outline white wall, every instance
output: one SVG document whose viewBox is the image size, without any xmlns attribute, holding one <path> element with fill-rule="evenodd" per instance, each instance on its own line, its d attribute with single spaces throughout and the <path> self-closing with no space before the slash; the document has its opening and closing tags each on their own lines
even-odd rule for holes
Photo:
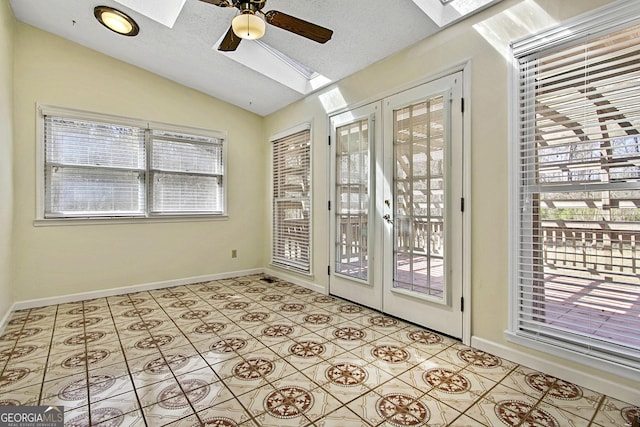
<svg viewBox="0 0 640 427">
<path fill-rule="evenodd" d="M 15 40 L 15 141 L 14 145 L 15 195 L 13 240 L 14 290 L 16 300 L 20 301 L 108 289 L 118 287 L 238 271 L 262 267 L 266 232 L 262 213 L 266 202 L 262 186 L 266 172 L 263 160 L 267 152 L 262 140 L 263 130 L 261 117 L 155 75 L 24 24 L 17 22 Z M 46 104 L 228 132 L 228 221 L 217 221 L 34 227 L 36 216 L 36 103 Z M 231 259 L 231 249 L 238 249 L 238 258 Z"/>
<path fill-rule="evenodd" d="M 13 295 L 11 279 L 11 252 L 13 209 L 13 106 L 13 78 L 14 34 L 15 20 L 9 2 L 0 2 L 0 321 L 4 317 L 13 301 Z"/>
<path fill-rule="evenodd" d="M 265 136 L 307 120 L 313 120 L 314 192 L 314 280 L 326 288 L 327 282 L 326 266 L 330 264 L 328 257 L 330 240 L 327 210 L 329 160 L 327 143 L 327 112 L 377 99 L 435 75 L 448 68 L 470 61 L 471 98 L 465 102 L 467 114 L 471 114 L 471 242 L 471 268 L 472 336 L 501 348 L 508 353 L 518 351 L 555 365 L 558 372 L 563 373 L 573 370 L 584 380 L 589 375 L 609 381 L 612 388 L 627 385 L 629 390 L 637 390 L 640 384 L 636 378 L 623 378 L 508 343 L 503 335 L 508 325 L 508 143 L 508 65 L 506 54 L 511 41 L 605 4 L 611 0 L 506 0 L 409 48 L 267 117 L 265 123 Z M 264 253 L 267 258 L 270 246 L 266 244 Z M 326 101 L 329 97 L 333 100 L 329 106 Z M 592 382 L 582 381 L 588 387 Z"/>
</svg>

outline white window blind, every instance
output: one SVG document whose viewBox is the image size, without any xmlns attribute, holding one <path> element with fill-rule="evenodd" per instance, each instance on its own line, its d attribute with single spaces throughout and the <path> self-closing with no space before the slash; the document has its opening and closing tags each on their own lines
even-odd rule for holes
<svg viewBox="0 0 640 427">
<path fill-rule="evenodd" d="M 514 287 L 512 332 L 523 337 L 626 366 L 640 368 L 640 43 L 640 22 L 630 22 L 629 16 L 639 16 L 640 8 L 627 1 L 602 10 L 588 17 L 572 38 L 558 30 L 555 37 L 533 37 L 537 46 L 532 47 L 526 40 L 514 46 L 518 82 L 517 199 L 515 209 L 517 262 Z M 630 14 L 629 7 L 637 9 Z"/>
<path fill-rule="evenodd" d="M 183 213 L 222 213 L 223 205 L 222 181 L 223 177 L 223 152 L 222 141 L 215 138 L 153 130 L 151 134 L 151 166 L 152 198 L 153 202 L 152 213 L 176 214 Z"/>
<path fill-rule="evenodd" d="M 310 156 L 310 130 L 306 129 L 273 141 L 272 149 L 273 157 L 273 231 L 272 264 L 306 273 L 310 272 L 311 243 L 310 236 L 311 171 Z"/>
<path fill-rule="evenodd" d="M 55 114 L 42 110 L 44 143 L 44 218 L 148 217 L 158 215 L 224 214 L 224 139 L 215 137 L 190 133 L 190 128 L 176 128 L 187 132 L 166 131 L 143 122 L 137 124 L 134 120 L 122 119 L 123 124 L 107 116 L 96 119 L 96 114 L 87 113 L 90 119 L 80 118 L 77 111 L 65 116 L 65 110 L 55 108 Z"/>
<path fill-rule="evenodd" d="M 45 116 L 45 217 L 97 216 L 107 212 L 113 216 L 143 216 L 145 209 L 145 195 L 144 191 L 145 171 L 145 142 L 143 129 L 110 123 L 104 123 L 50 116 Z"/>
</svg>

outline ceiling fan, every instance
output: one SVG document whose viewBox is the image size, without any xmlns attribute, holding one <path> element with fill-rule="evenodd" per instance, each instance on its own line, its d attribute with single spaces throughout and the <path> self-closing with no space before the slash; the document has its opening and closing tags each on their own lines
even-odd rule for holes
<svg viewBox="0 0 640 427">
<path fill-rule="evenodd" d="M 334 31 L 275 10 L 262 12 L 267 0 L 199 0 L 203 2 L 226 8 L 236 8 L 241 12 L 232 21 L 231 26 L 219 46 L 218 51 L 235 51 L 242 39 L 258 39 L 265 33 L 265 22 L 322 44 L 331 39 Z"/>
</svg>

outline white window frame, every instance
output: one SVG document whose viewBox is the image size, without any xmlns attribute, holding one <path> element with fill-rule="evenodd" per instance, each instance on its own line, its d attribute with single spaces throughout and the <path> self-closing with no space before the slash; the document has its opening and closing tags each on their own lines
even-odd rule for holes
<svg viewBox="0 0 640 427">
<path fill-rule="evenodd" d="M 37 186 L 36 197 L 36 218 L 33 225 L 39 226 L 60 225 L 79 225 L 107 223 L 168 222 L 213 220 L 227 220 L 227 189 L 228 173 L 227 150 L 227 132 L 151 121 L 120 116 L 86 111 L 56 106 L 37 104 L 36 109 L 37 126 L 36 131 L 37 148 L 36 179 Z M 150 136 L 146 137 L 145 146 L 146 163 L 144 188 L 145 208 L 143 215 L 108 216 L 94 216 L 46 217 L 45 210 L 46 197 L 45 123 L 45 116 L 54 116 L 87 121 L 112 123 L 125 126 L 136 127 L 150 131 L 161 131 L 200 136 L 222 140 L 222 210 L 214 213 L 204 213 L 200 212 L 192 213 L 166 213 L 152 212 L 151 199 L 152 186 L 148 179 L 154 171 L 151 162 Z"/>
<path fill-rule="evenodd" d="M 269 139 L 271 159 L 271 184 L 270 188 L 271 194 L 271 237 L 270 266 L 311 277 L 313 274 L 313 197 L 313 134 L 311 121 L 305 122 L 283 131 L 271 135 Z M 308 217 L 309 225 L 309 255 L 308 264 L 302 268 L 292 263 L 276 259 L 274 255 L 274 247 L 276 242 L 275 215 L 275 198 L 273 193 L 274 183 L 274 172 L 273 168 L 274 160 L 273 155 L 274 153 L 273 144 L 277 141 L 304 131 L 308 131 L 310 144 L 309 149 L 309 174 L 310 178 L 309 185 L 309 213 Z"/>
<path fill-rule="evenodd" d="M 603 7 L 584 14 L 546 30 L 514 42 L 511 46 L 509 126 L 510 143 L 509 148 L 509 307 L 509 323 L 505 335 L 508 341 L 556 356 L 619 375 L 629 377 L 637 376 L 640 369 L 640 364 L 621 353 L 614 353 L 590 350 L 571 341 L 558 341 L 551 339 L 538 337 L 519 331 L 519 317 L 518 310 L 520 286 L 518 278 L 520 220 L 519 204 L 520 190 L 520 124 L 522 119 L 519 106 L 519 58 L 559 46 L 577 42 L 589 35 L 614 32 L 623 26 L 640 25 L 640 3 L 635 0 L 619 0 Z"/>
</svg>

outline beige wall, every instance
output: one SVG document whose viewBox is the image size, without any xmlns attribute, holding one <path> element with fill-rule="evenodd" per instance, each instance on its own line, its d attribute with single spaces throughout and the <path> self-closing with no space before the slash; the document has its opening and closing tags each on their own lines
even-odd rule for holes
<svg viewBox="0 0 640 427">
<path fill-rule="evenodd" d="M 11 251 L 13 207 L 13 169 L 12 165 L 13 149 L 13 61 L 14 51 L 13 47 L 15 20 L 9 2 L 0 2 L 0 320 L 3 318 L 13 301 L 13 295 L 11 283 Z"/>
<path fill-rule="evenodd" d="M 504 337 L 508 319 L 507 288 L 507 234 L 508 68 L 504 55 L 510 40 L 606 3 L 611 0 L 504 0 L 501 4 L 444 31 L 264 119 L 131 66 L 20 23 L 16 25 L 5 1 L 0 9 L 0 148 L 0 318 L 14 299 L 19 301 L 268 266 L 270 256 L 269 135 L 310 120 L 313 124 L 313 266 L 313 278 L 300 277 L 326 288 L 329 245 L 327 210 L 329 161 L 327 145 L 327 112 L 319 98 L 330 91 L 339 92 L 345 103 L 333 108 L 363 103 L 434 75 L 447 68 L 470 60 L 471 95 L 468 104 L 471 117 L 471 244 L 472 336 L 520 351 L 633 388 L 639 383 L 509 344 Z M 36 102 L 219 130 L 229 131 L 229 221 L 169 223 L 33 227 L 36 211 Z M 230 249 L 238 249 L 239 259 L 230 259 Z M 9 260 L 13 265 L 13 278 L 9 272 Z M 481 32 L 490 23 L 492 32 Z M 15 72 L 9 65 L 15 56 Z M 11 259 L 7 248 L 12 241 Z M 12 105 L 12 89 L 16 96 Z"/>
<path fill-rule="evenodd" d="M 266 201 L 262 186 L 267 172 L 263 160 L 267 152 L 263 140 L 263 118 L 167 80 L 24 24 L 17 23 L 15 40 L 15 145 L 15 193 L 13 251 L 15 299 L 19 301 L 214 274 L 263 267 L 265 233 L 263 212 Z M 33 222 L 36 217 L 36 103 L 45 104 L 224 131 L 228 131 L 228 221 L 218 221 L 35 227 Z M 231 249 L 238 249 L 238 258 L 231 259 Z"/>
<path fill-rule="evenodd" d="M 610 0 L 575 0 L 558 2 L 554 0 L 505 0 L 499 4 L 459 24 L 445 30 L 324 90 L 267 117 L 265 121 L 265 136 L 307 120 L 314 120 L 313 157 L 314 213 L 313 222 L 315 281 L 326 287 L 329 245 L 328 218 L 326 207 L 329 164 L 327 143 L 327 115 L 321 101 L 325 94 L 338 92 L 345 101 L 342 105 L 354 105 L 376 99 L 376 95 L 387 95 L 416 81 L 422 81 L 446 69 L 470 60 L 471 99 L 466 104 L 471 115 L 471 266 L 472 336 L 510 349 L 523 351 L 564 367 L 569 367 L 637 389 L 639 383 L 630 378 L 621 378 L 508 343 L 503 335 L 508 325 L 508 166 L 508 65 L 505 55 L 510 41 L 604 4 Z M 484 25 L 489 25 L 491 31 L 483 32 Z M 265 249 L 268 258 L 269 245 Z"/>
</svg>

